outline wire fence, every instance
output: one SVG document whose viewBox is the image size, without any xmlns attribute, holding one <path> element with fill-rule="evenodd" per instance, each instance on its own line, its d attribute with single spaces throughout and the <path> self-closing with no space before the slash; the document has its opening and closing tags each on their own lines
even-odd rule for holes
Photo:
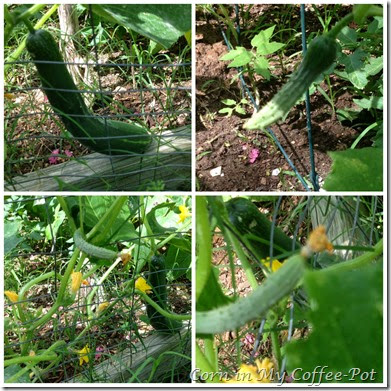
<svg viewBox="0 0 391 391">
<path fill-rule="evenodd" d="M 165 317 L 151 307 L 138 290 L 136 282 L 140 276 L 148 282 L 153 279 L 163 283 L 153 285 L 153 292 L 163 290 L 167 298 L 167 311 L 180 315 L 191 314 L 191 285 L 186 276 L 190 268 L 177 263 L 158 272 L 141 264 L 145 256 L 141 243 L 150 240 L 151 235 L 140 235 L 130 240 L 134 249 L 131 261 L 127 263 L 120 259 L 102 264 L 101 260 L 92 258 L 83 262 L 80 288 L 73 292 L 74 281 L 72 275 L 65 288 L 63 282 L 74 248 L 55 233 L 58 228 L 49 215 L 52 197 L 25 197 L 7 200 L 6 205 L 27 213 L 27 204 L 35 203 L 35 213 L 42 216 L 34 230 L 34 218 L 29 224 L 23 240 L 7 229 L 5 241 L 5 293 L 4 326 L 5 336 L 4 343 L 5 381 L 11 383 L 71 383 L 75 382 L 132 383 L 188 382 L 191 363 L 190 321 L 186 319 L 172 323 L 171 330 L 156 326 L 157 320 L 165 321 Z M 38 227 L 47 221 L 46 234 L 53 239 L 42 242 Z M 187 232 L 170 233 L 175 239 L 180 241 Z M 161 233 L 152 235 L 155 241 L 165 235 Z"/>
<path fill-rule="evenodd" d="M 62 122 L 64 116 L 53 110 L 42 90 L 42 83 L 38 81 L 37 71 L 34 64 L 49 63 L 44 61 L 31 61 L 29 57 L 25 60 L 8 62 L 5 84 L 5 128 L 6 158 L 5 162 L 6 190 L 171 190 L 190 190 L 191 162 L 191 61 L 190 48 L 182 43 L 176 54 L 164 53 L 146 57 L 143 63 L 127 61 L 130 57 L 113 53 L 109 56 L 97 53 L 100 46 L 94 34 L 94 45 L 86 56 L 93 59 L 77 61 L 51 62 L 54 72 L 56 66 L 65 65 L 70 69 L 75 69 L 80 76 L 77 84 L 83 87 L 78 90 L 44 86 L 44 93 L 59 92 L 73 100 L 77 96 L 82 97 L 89 109 L 88 113 L 67 113 L 67 119 L 75 123 L 83 119 L 100 120 L 103 129 L 102 134 L 92 139 L 108 146 L 102 155 L 102 149 L 94 150 L 91 146 L 91 136 L 72 135 Z M 123 146 L 123 151 L 113 152 L 120 141 L 132 140 L 133 135 L 114 135 L 108 123 L 112 120 L 120 120 L 125 123 L 133 122 L 144 127 L 151 137 L 151 143 L 144 152 L 137 150 L 132 151 Z M 92 128 L 92 134 L 97 130 Z"/>
<path fill-rule="evenodd" d="M 264 237 L 260 238 L 268 241 L 270 246 L 269 251 L 270 260 L 277 259 L 283 262 L 285 258 L 275 254 L 274 239 L 276 228 L 283 229 L 292 239 L 292 251 L 297 251 L 303 237 L 307 237 L 308 233 L 320 225 L 325 226 L 328 238 L 334 247 L 334 253 L 324 252 L 315 255 L 311 261 L 311 269 L 322 269 L 334 264 L 355 258 L 367 251 L 372 251 L 372 247 L 383 237 L 383 198 L 376 196 L 339 196 L 293 197 L 281 196 L 274 198 L 272 207 L 266 200 L 261 208 L 271 216 L 271 229 L 269 238 Z M 268 339 L 271 329 L 264 318 L 243 327 L 234 338 L 229 334 L 216 335 L 219 351 L 220 369 L 224 373 L 233 374 L 238 362 L 246 362 L 253 363 L 256 358 L 269 356 L 271 347 Z M 308 307 L 308 299 L 303 289 L 298 289 L 291 296 L 285 324 L 280 325 L 272 330 L 282 331 L 284 340 L 290 341 L 295 333 L 296 338 L 305 336 L 305 330 L 301 332 L 302 316 L 304 309 Z M 228 263 L 228 258 L 220 252 L 226 252 L 225 247 L 214 248 L 216 260 L 227 260 L 220 263 L 220 276 L 224 276 L 231 267 Z M 243 267 L 240 263 L 234 262 L 236 283 L 237 287 L 244 290 L 245 284 L 241 280 L 243 276 Z M 252 262 L 258 265 L 258 269 L 263 268 L 261 260 L 256 256 L 253 249 L 246 248 L 246 244 L 241 238 L 237 238 L 242 244 Z M 279 374 L 284 374 L 286 369 L 286 359 L 283 358 Z M 219 246 L 221 234 L 218 230 L 215 234 L 215 246 Z M 242 355 L 239 360 L 238 354 Z"/>
</svg>

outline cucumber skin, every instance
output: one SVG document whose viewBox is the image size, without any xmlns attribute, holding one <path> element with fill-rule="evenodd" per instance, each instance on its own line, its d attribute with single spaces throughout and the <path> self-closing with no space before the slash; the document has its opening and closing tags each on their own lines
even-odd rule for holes
<svg viewBox="0 0 391 391">
<path fill-rule="evenodd" d="M 335 40 L 327 35 L 322 35 L 315 38 L 310 44 L 303 60 L 298 69 L 292 75 L 288 81 L 269 102 L 250 118 L 243 127 L 247 129 L 263 129 L 283 118 L 304 94 L 321 73 L 327 70 L 332 64 L 336 58 L 337 54 L 337 44 Z"/>
<path fill-rule="evenodd" d="M 237 197 L 230 200 L 225 203 L 228 215 L 230 221 L 241 234 L 252 234 L 265 240 L 270 240 L 270 236 L 272 227 L 272 223 L 261 213 L 253 202 L 245 198 Z M 277 227 L 274 227 L 274 231 L 273 244 L 280 247 L 287 252 L 293 251 L 293 240 L 287 236 L 284 232 Z M 248 239 L 259 261 L 269 256 L 270 252 L 270 244 L 262 243 L 253 239 Z M 282 253 L 279 249 L 275 248 L 273 250 L 273 254 L 278 255 Z M 297 242 L 295 248 L 300 248 L 300 246 Z"/>
<path fill-rule="evenodd" d="M 150 272 L 148 279 L 154 291 L 149 296 L 152 300 L 156 302 L 162 309 L 167 310 L 167 287 L 165 259 L 162 255 L 152 256 L 150 264 Z M 155 308 L 147 303 L 147 314 L 151 324 L 156 331 L 165 334 L 172 334 L 180 330 L 182 326 L 182 322 L 175 320 L 169 319 L 160 314 Z"/>
<path fill-rule="evenodd" d="M 135 123 L 128 123 L 104 119 L 91 114 L 66 67 L 63 58 L 53 37 L 48 31 L 40 29 L 28 35 L 26 42 L 26 47 L 33 59 L 37 68 L 42 83 L 43 89 L 55 113 L 59 115 L 67 130 L 84 145 L 99 153 L 118 155 L 125 154 L 143 153 L 148 148 L 152 139 L 147 129 Z M 59 64 L 41 63 L 35 61 L 53 61 L 60 62 Z M 123 136 L 107 140 L 95 138 L 102 137 L 116 137 Z M 51 89 L 59 89 L 60 91 Z"/>
<path fill-rule="evenodd" d="M 87 242 L 83 237 L 80 229 L 77 229 L 73 235 L 75 245 L 82 251 L 88 255 L 93 256 L 100 259 L 113 260 L 117 258 L 118 255 L 119 254 L 113 251 L 95 246 Z"/>
<path fill-rule="evenodd" d="M 268 310 L 276 304 L 283 298 L 293 291 L 300 281 L 305 271 L 305 259 L 300 255 L 295 255 L 288 259 L 280 269 L 271 275 L 257 288 L 248 297 L 242 297 L 230 304 L 219 307 L 209 311 L 196 311 L 196 333 L 198 336 L 222 333 L 222 332 L 234 330 L 253 320 L 265 315 Z"/>
</svg>

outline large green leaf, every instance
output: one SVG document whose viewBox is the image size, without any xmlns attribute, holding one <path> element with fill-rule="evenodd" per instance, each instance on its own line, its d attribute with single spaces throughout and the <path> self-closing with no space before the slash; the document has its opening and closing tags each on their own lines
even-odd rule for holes
<svg viewBox="0 0 391 391">
<path fill-rule="evenodd" d="M 306 382 L 319 383 L 336 382 L 336 379 L 326 379 L 325 375 L 320 378 L 319 371 L 321 367 L 325 366 L 325 371 L 335 374 L 342 373 L 340 382 L 348 383 L 357 382 L 382 382 L 383 337 L 382 296 L 383 289 L 382 272 L 382 261 L 359 270 L 347 271 L 336 270 L 310 271 L 305 274 L 304 281 L 304 286 L 311 300 L 311 311 L 309 311 L 309 319 L 313 328 L 308 338 L 289 343 L 286 347 L 287 360 L 289 373 L 300 367 L 295 373 L 295 379 L 299 378 L 304 372 L 309 372 L 311 376 Z M 361 372 L 355 378 L 351 377 L 355 368 Z"/>
<path fill-rule="evenodd" d="M 324 184 L 324 188 L 329 191 L 382 191 L 383 175 L 383 153 L 382 149 L 376 148 L 365 148 L 357 150 L 348 149 L 344 151 L 332 152 L 328 152 L 333 161 L 331 173 L 327 177 Z"/>
<path fill-rule="evenodd" d="M 103 5 L 97 4 L 92 5 L 93 12 L 112 23 L 119 24 L 147 37 L 160 44 L 167 49 L 173 45 L 178 39 L 181 36 L 191 29 L 191 4 L 105 4 Z"/>
<path fill-rule="evenodd" d="M 113 196 L 89 196 L 85 198 L 84 224 L 91 228 L 95 225 L 111 206 L 115 199 Z M 111 242 L 123 240 L 129 240 L 138 236 L 132 223 L 130 220 L 131 215 L 130 214 L 129 207 L 125 204 L 118 215 L 117 219 L 114 222 L 110 231 L 109 232 L 107 240 Z"/>
</svg>

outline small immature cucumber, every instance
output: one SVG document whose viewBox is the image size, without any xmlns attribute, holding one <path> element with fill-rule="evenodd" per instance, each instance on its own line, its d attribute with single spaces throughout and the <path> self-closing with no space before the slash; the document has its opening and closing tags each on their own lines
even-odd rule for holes
<svg viewBox="0 0 391 391">
<path fill-rule="evenodd" d="M 196 332 L 198 335 L 203 334 L 215 334 L 220 333 L 238 328 L 253 320 L 262 316 L 283 298 L 294 290 L 304 273 L 305 267 L 305 258 L 300 255 L 294 255 L 284 262 L 283 266 L 275 272 L 270 275 L 262 284 L 247 297 L 243 297 L 230 304 L 208 311 L 196 311 Z"/>
<path fill-rule="evenodd" d="M 337 54 L 337 44 L 334 38 L 325 34 L 315 38 L 310 44 L 303 60 L 298 69 L 292 75 L 288 81 L 270 101 L 258 112 L 257 111 L 243 127 L 247 129 L 264 129 L 284 117 L 303 95 L 315 80 L 333 64 Z"/>
<path fill-rule="evenodd" d="M 98 247 L 87 242 L 83 237 L 80 229 L 77 229 L 74 234 L 74 242 L 77 247 L 82 251 L 88 255 L 101 259 L 109 260 L 113 260 L 117 258 L 118 254 L 114 251 L 109 250 L 104 248 Z"/>
</svg>

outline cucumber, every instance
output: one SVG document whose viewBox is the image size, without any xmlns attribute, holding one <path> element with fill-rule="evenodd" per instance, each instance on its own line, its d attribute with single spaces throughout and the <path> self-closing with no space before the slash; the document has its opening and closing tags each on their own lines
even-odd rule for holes
<svg viewBox="0 0 391 391">
<path fill-rule="evenodd" d="M 136 123 L 128 123 L 106 119 L 93 115 L 88 109 L 83 99 L 65 65 L 63 58 L 53 37 L 48 31 L 40 29 L 29 34 L 26 41 L 26 47 L 36 66 L 41 80 L 43 89 L 55 113 L 59 115 L 67 130 L 85 146 L 99 153 L 116 155 L 121 154 L 142 154 L 150 144 L 152 139 L 147 129 Z"/>
<path fill-rule="evenodd" d="M 167 287 L 165 259 L 162 255 L 152 256 L 150 264 L 150 273 L 148 277 L 149 282 L 152 287 L 153 291 L 149 296 L 154 301 L 164 310 L 168 310 L 167 297 Z M 182 322 L 164 317 L 151 305 L 147 304 L 147 314 L 151 324 L 155 330 L 161 333 L 170 334 L 174 333 L 180 330 L 182 326 Z"/>
<path fill-rule="evenodd" d="M 83 236 L 80 229 L 77 229 L 73 235 L 75 245 L 82 251 L 88 255 L 95 257 L 99 259 L 112 260 L 116 259 L 118 257 L 118 253 L 114 251 L 99 247 L 91 244 L 86 241 Z"/>
<path fill-rule="evenodd" d="M 270 255 L 270 236 L 272 227 L 272 223 L 266 218 L 264 214 L 259 211 L 255 204 L 246 198 L 236 197 L 226 202 L 225 204 L 228 215 L 230 221 L 240 234 L 247 237 L 249 243 L 258 260 L 264 259 Z M 273 255 L 279 255 L 293 250 L 293 240 L 286 235 L 280 228 L 274 226 L 273 247 Z M 254 238 L 255 237 L 266 240 L 266 244 Z M 300 248 L 300 244 L 296 243 L 295 248 Z"/>
<path fill-rule="evenodd" d="M 314 38 L 310 44 L 303 60 L 299 67 L 292 75 L 289 80 L 269 102 L 258 112 L 257 111 L 243 127 L 247 129 L 263 129 L 283 118 L 304 94 L 315 80 L 332 65 L 337 55 L 337 44 L 334 38 L 326 34 Z"/>
<path fill-rule="evenodd" d="M 280 269 L 273 273 L 257 288 L 248 297 L 242 297 L 230 304 L 222 306 L 209 311 L 196 311 L 196 334 L 200 335 L 215 334 L 233 330 L 238 328 L 253 320 L 265 315 L 267 311 L 295 289 L 304 274 L 305 268 L 305 258 L 300 255 L 296 255 L 289 258 Z"/>
</svg>

